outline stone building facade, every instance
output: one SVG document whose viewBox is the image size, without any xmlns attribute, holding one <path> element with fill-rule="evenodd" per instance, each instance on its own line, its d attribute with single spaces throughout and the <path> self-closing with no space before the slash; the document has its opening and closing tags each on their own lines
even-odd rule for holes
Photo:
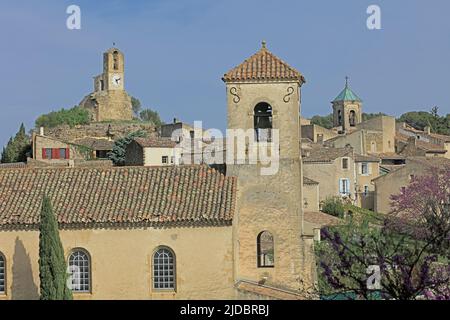
<svg viewBox="0 0 450 320">
<path fill-rule="evenodd" d="M 375 211 L 378 212 L 388 214 L 392 212 L 391 201 L 391 195 L 401 194 L 402 188 L 407 187 L 413 177 L 417 177 L 429 174 L 430 170 L 440 168 L 446 166 L 450 166 L 450 160 L 442 157 L 435 157 L 431 158 L 427 157 L 410 157 L 406 159 L 406 164 L 388 173 L 373 180 L 375 187 Z"/>
<path fill-rule="evenodd" d="M 176 145 L 178 144 L 170 139 L 135 138 L 127 147 L 125 154 L 125 165 L 130 166 L 170 166 L 179 165 L 182 159 L 181 154 L 182 149 Z"/>
</svg>

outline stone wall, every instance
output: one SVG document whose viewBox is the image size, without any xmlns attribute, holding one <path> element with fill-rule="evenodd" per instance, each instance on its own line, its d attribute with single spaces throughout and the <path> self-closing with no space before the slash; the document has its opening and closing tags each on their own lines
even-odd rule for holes
<svg viewBox="0 0 450 320">
<path fill-rule="evenodd" d="M 75 300 L 89 300 L 108 299 L 119 300 L 136 299 L 140 300 L 153 299 L 234 299 L 232 228 L 228 227 L 203 227 L 150 228 L 74 230 L 61 230 L 60 234 L 66 259 L 74 248 L 81 248 L 87 251 L 91 258 L 91 277 L 92 289 L 90 294 L 74 294 Z M 39 233 L 35 231 L 10 231 L 0 230 L 0 250 L 6 258 L 7 274 L 7 289 L 6 296 L 0 296 L 0 300 L 9 299 L 38 299 L 39 277 L 38 257 L 39 259 Z M 176 291 L 155 291 L 152 287 L 152 255 L 159 246 L 167 246 L 175 252 L 176 266 Z"/>
<path fill-rule="evenodd" d="M 51 137 L 64 141 L 75 143 L 80 140 L 87 138 L 100 138 L 116 140 L 136 131 L 141 130 L 145 131 L 149 137 L 156 137 L 158 134 L 153 124 L 136 122 L 95 122 L 87 125 L 78 125 L 72 128 L 68 125 L 64 125 L 53 128 L 45 128 L 45 135 Z"/>
<path fill-rule="evenodd" d="M 303 205 L 304 211 L 307 211 L 316 212 L 320 210 L 320 202 L 319 198 L 320 198 L 319 184 L 304 184 L 303 187 Z"/>
</svg>

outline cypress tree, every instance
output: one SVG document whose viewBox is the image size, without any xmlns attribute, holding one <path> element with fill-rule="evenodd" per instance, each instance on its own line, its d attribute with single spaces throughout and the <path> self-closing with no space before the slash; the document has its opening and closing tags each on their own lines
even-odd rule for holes
<svg viewBox="0 0 450 320">
<path fill-rule="evenodd" d="M 44 196 L 40 218 L 39 253 L 39 266 L 40 288 L 40 300 L 72 300 L 72 291 L 67 285 L 68 274 L 62 244 L 60 240 L 57 221 L 52 209 L 51 200 L 46 196 Z"/>
<path fill-rule="evenodd" d="M 11 137 L 6 147 L 7 148 L 3 148 L 1 159 L 1 163 L 6 163 L 23 162 L 27 161 L 27 157 L 31 151 L 31 147 L 30 138 L 26 133 L 24 124 L 22 123 L 19 130 L 13 139 Z"/>
</svg>

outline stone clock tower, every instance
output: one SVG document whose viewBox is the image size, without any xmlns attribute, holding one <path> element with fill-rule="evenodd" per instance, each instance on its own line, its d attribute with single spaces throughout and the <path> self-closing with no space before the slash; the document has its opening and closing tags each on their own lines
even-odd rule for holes
<svg viewBox="0 0 450 320">
<path fill-rule="evenodd" d="M 301 89 L 306 79 L 299 72 L 271 53 L 263 41 L 263 47 L 258 52 L 224 75 L 223 80 L 226 84 L 228 105 L 228 129 L 235 129 L 253 133 L 248 137 L 245 150 L 247 155 L 253 151 L 268 148 L 279 154 L 272 159 L 277 162 L 278 170 L 265 176 L 260 169 L 265 166 L 262 162 L 239 161 L 244 156 L 236 153 L 231 161 L 227 160 L 227 175 L 238 177 L 236 214 L 233 224 L 235 255 L 235 282 L 249 281 L 257 285 L 262 283 L 266 285 L 296 292 L 303 293 L 304 289 L 313 285 L 312 269 L 313 263 L 310 259 L 310 250 L 302 238 L 303 209 L 302 204 L 302 166 L 300 150 L 300 135 L 299 124 Z M 231 137 L 227 135 L 227 154 Z"/>
<path fill-rule="evenodd" d="M 106 86 L 106 90 L 124 90 L 124 54 L 117 49 L 113 48 L 104 53 L 104 70 L 103 74 L 105 81 Z"/>
<path fill-rule="evenodd" d="M 94 92 L 84 98 L 80 105 L 89 110 L 93 121 L 132 120 L 132 111 L 131 98 L 124 89 L 125 74 L 124 69 L 124 55 L 118 48 L 112 48 L 103 54 L 103 73 L 94 78 Z"/>
</svg>

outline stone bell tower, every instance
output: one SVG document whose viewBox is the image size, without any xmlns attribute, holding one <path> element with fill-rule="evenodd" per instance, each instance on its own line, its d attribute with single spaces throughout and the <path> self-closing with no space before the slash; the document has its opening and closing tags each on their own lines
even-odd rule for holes
<svg viewBox="0 0 450 320">
<path fill-rule="evenodd" d="M 333 113 L 333 126 L 336 128 L 340 128 L 342 132 L 347 132 L 352 130 L 358 124 L 362 122 L 362 101 L 350 88 L 348 82 L 348 77 L 346 77 L 346 82 L 345 87 L 341 93 L 332 101 Z"/>
<path fill-rule="evenodd" d="M 103 58 L 104 62 L 104 69 L 103 76 L 105 80 L 106 90 L 124 90 L 124 56 L 122 52 L 115 48 L 112 48 L 105 52 Z"/>
<path fill-rule="evenodd" d="M 306 261 L 302 236 L 303 211 L 302 206 L 302 166 L 300 152 L 299 118 L 300 110 L 300 89 L 305 80 L 301 74 L 271 53 L 264 43 L 258 52 L 223 76 L 227 92 L 228 129 L 235 129 L 247 132 L 244 153 L 236 151 L 238 142 L 227 133 L 227 175 L 236 176 L 238 181 L 237 206 L 233 225 L 235 256 L 235 282 L 246 280 L 257 284 L 262 283 L 286 290 L 302 291 L 302 284 L 312 284 L 311 263 Z M 272 156 L 273 166 L 277 166 L 278 170 L 263 174 L 261 169 L 268 166 L 259 157 L 254 161 L 248 160 L 251 154 L 258 154 L 262 149 Z M 230 142 L 236 147 L 230 156 Z"/>
<path fill-rule="evenodd" d="M 127 93 L 124 86 L 125 78 L 124 55 L 118 48 L 111 48 L 103 54 L 103 73 L 94 78 L 94 92 L 85 97 L 79 105 L 89 110 L 91 114 L 92 121 L 105 121 L 130 120 L 133 118 L 131 98 Z"/>
</svg>

